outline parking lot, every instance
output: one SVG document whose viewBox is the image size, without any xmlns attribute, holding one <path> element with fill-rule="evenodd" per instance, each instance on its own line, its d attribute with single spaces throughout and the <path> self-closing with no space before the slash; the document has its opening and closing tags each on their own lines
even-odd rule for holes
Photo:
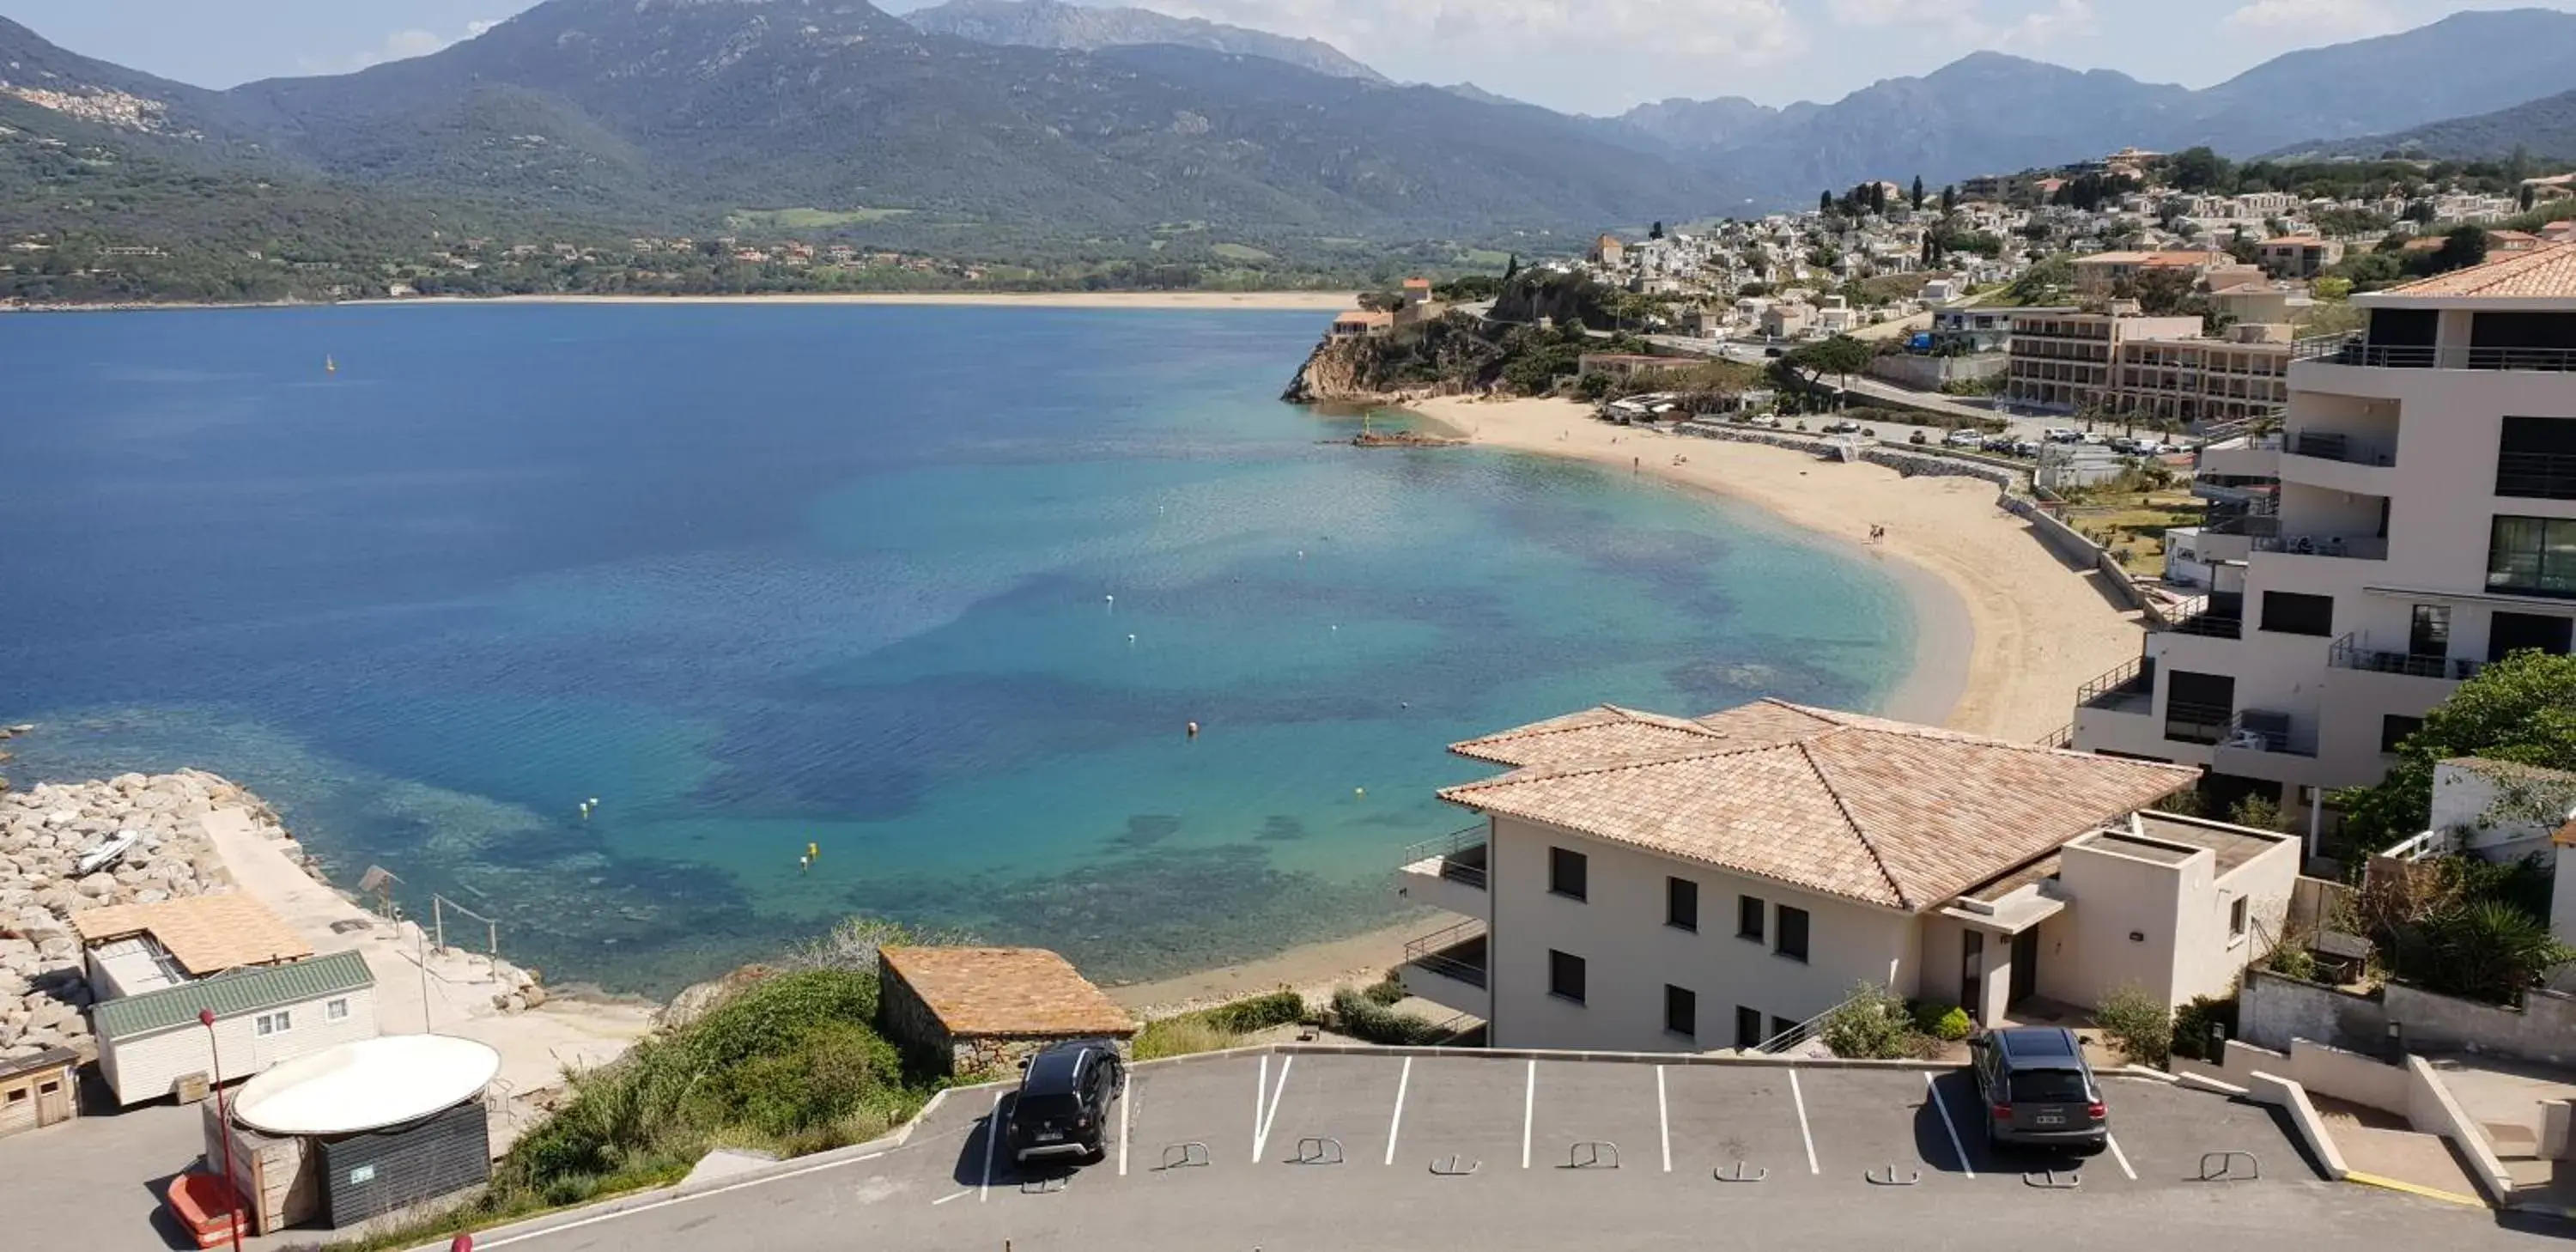
<svg viewBox="0 0 2576 1252">
<path fill-rule="evenodd" d="M 2324 1180 L 2271 1110 L 2153 1080 L 2106 1076 L 2114 1146 L 2095 1156 L 1989 1151 L 1976 1127 L 1976 1095 L 1964 1072 L 1936 1067 L 1657 1063 L 1555 1056 L 1292 1051 L 1144 1063 L 1132 1068 L 1099 1163 L 1017 1166 L 986 1133 L 1010 1092 L 1006 1085 L 949 1090 L 900 1145 L 689 1195 L 477 1241 L 482 1249 L 525 1243 L 544 1252 L 674 1252 L 701 1247 L 971 1249 L 1503 1249 L 1878 1246 L 1892 1234 L 1921 1247 L 2016 1247 L 2161 1252 L 2196 1239 L 2356 1249 L 2421 1238 L 2451 1248 L 2524 1247 L 2540 1237 L 2496 1228 L 2483 1213 Z"/>
</svg>

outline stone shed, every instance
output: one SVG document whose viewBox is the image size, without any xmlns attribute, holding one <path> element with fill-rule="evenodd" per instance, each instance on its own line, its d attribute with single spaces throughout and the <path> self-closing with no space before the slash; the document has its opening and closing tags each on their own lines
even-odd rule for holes
<svg viewBox="0 0 2576 1252">
<path fill-rule="evenodd" d="M 1123 1045 L 1138 1029 L 1132 1018 L 1056 953 L 1044 949 L 973 947 L 887 947 L 880 950 L 879 1028 L 890 1041 L 954 1074 L 1005 1072 L 1045 1045 L 1064 1040 L 1106 1038 Z"/>
</svg>

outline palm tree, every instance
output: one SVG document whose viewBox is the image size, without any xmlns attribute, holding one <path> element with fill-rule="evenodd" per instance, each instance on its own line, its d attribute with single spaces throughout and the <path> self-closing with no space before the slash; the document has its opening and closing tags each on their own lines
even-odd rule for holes
<svg viewBox="0 0 2576 1252">
<path fill-rule="evenodd" d="M 2553 970 L 2576 959 L 2576 950 L 2556 940 L 2543 923 L 2509 902 L 2491 899 L 2456 904 L 2426 916 L 2410 927 L 2404 955 L 2418 958 L 2400 961 L 2406 973 L 2429 989 L 2498 1004 L 2515 1004 L 2525 990 L 2543 985 Z"/>
</svg>

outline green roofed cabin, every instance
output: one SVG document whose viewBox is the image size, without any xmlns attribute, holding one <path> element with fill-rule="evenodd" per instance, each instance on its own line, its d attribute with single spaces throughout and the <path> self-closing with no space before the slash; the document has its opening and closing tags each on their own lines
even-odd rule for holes
<svg viewBox="0 0 2576 1252">
<path fill-rule="evenodd" d="M 239 967 L 207 977 L 98 1003 L 90 1010 L 102 1075 L 121 1105 L 129 1106 L 174 1094 L 193 1099 L 216 1077 L 216 1044 L 220 1044 L 221 1078 L 229 1083 L 282 1062 L 336 1045 L 376 1037 L 375 978 L 360 954 L 341 952 L 281 964 Z M 217 1017 L 211 1040 L 199 1013 L 210 1008 Z"/>
</svg>

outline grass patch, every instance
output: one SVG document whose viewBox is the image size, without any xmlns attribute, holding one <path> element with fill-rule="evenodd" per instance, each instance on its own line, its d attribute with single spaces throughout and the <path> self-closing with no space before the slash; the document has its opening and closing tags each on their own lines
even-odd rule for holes
<svg viewBox="0 0 2576 1252">
<path fill-rule="evenodd" d="M 1215 255 L 1230 260 L 1253 263 L 1263 263 L 1275 260 L 1275 255 L 1247 245 L 1227 242 L 1209 245 L 1209 251 Z"/>
<path fill-rule="evenodd" d="M 728 216 L 730 221 L 739 226 L 763 226 L 788 230 L 817 230 L 849 225 L 872 224 L 907 215 L 911 210 L 884 208 L 857 208 L 846 210 L 827 210 L 805 207 L 769 210 L 739 210 Z"/>
<path fill-rule="evenodd" d="M 1223 1050 L 1241 1044 L 1245 1036 L 1273 1027 L 1302 1021 L 1306 1011 L 1302 999 L 1294 990 L 1282 990 L 1146 1023 L 1131 1043 L 1134 1060 L 1149 1060 Z"/>
</svg>

